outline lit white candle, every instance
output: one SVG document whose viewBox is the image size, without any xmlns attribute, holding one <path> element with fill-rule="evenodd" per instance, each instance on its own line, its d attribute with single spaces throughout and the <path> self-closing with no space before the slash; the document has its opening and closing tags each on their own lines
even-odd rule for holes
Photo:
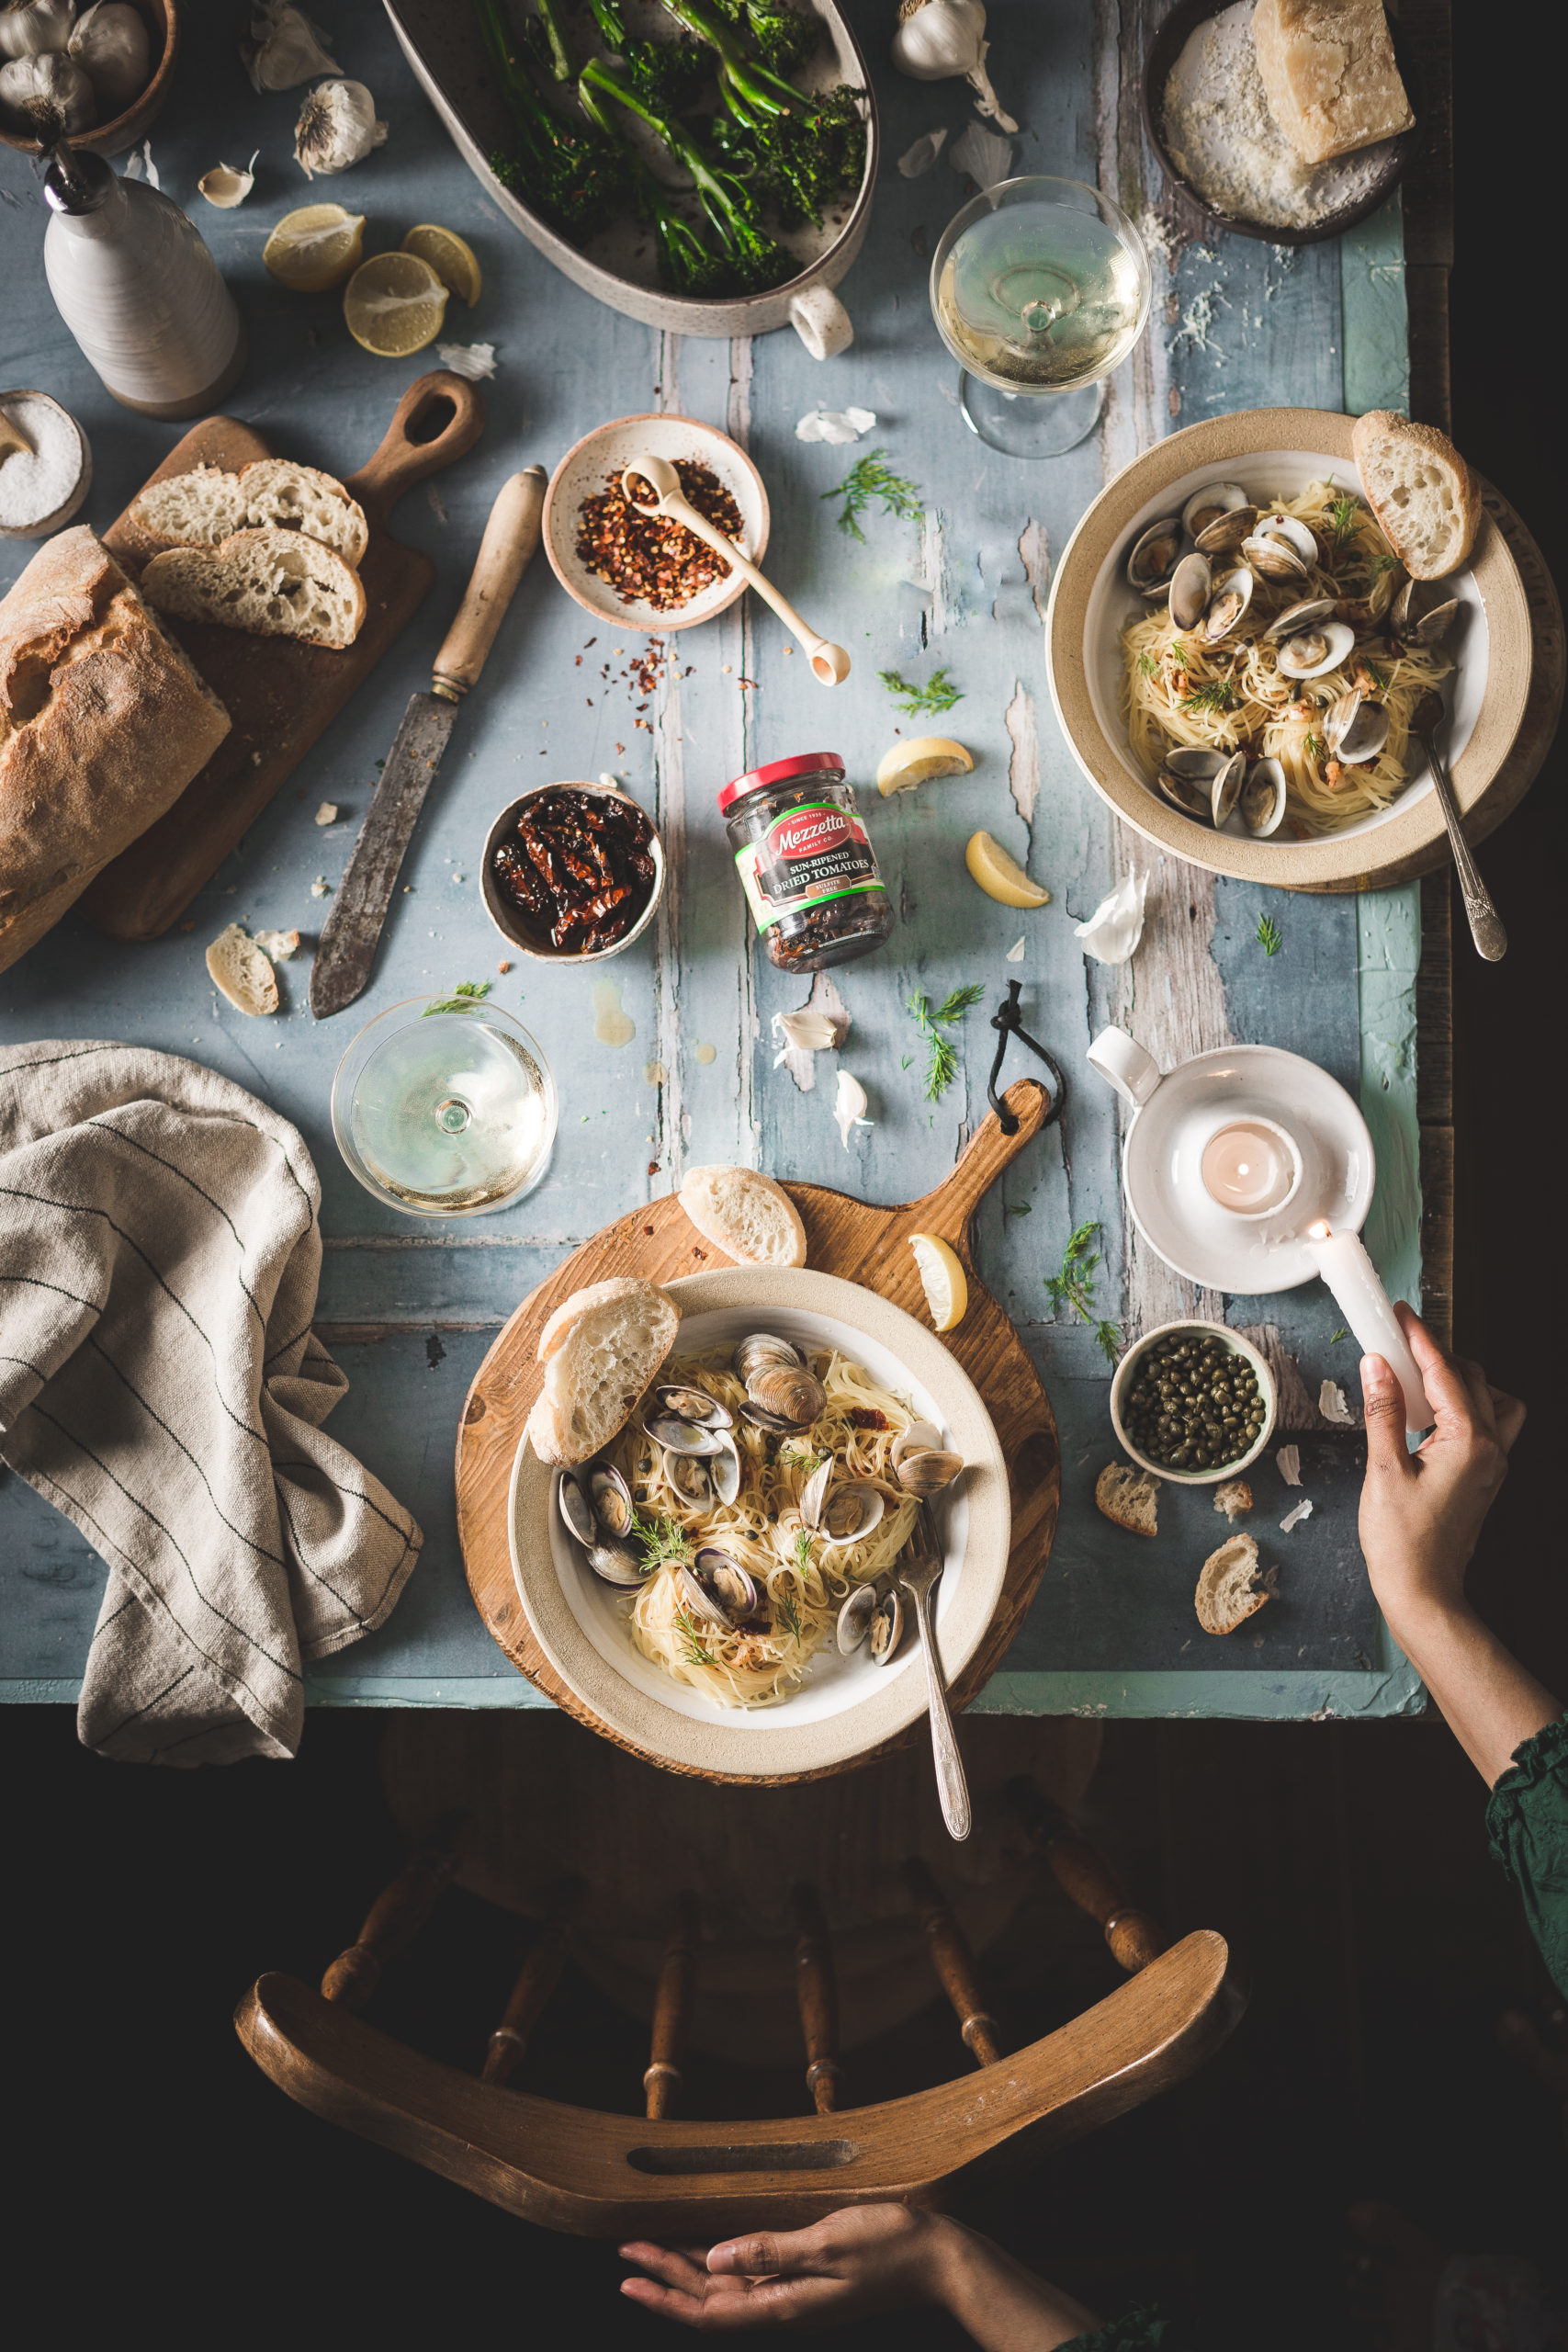
<svg viewBox="0 0 1568 2352">
<path fill-rule="evenodd" d="M 1427 1400 L 1421 1376 L 1392 1304 L 1369 1254 L 1356 1233 L 1333 1233 L 1325 1222 L 1320 1220 L 1310 1227 L 1306 1238 L 1324 1282 L 1333 1295 L 1363 1353 L 1379 1355 L 1389 1363 L 1404 1394 L 1407 1431 L 1417 1432 L 1431 1427 L 1434 1417 Z"/>
<path fill-rule="evenodd" d="M 1209 1138 L 1201 1157 L 1200 1171 L 1205 1190 L 1217 1204 L 1241 1216 L 1256 1217 L 1278 1212 L 1294 1193 L 1301 1173 L 1300 1155 L 1292 1138 L 1271 1120 L 1252 1116 L 1220 1126 Z"/>
</svg>

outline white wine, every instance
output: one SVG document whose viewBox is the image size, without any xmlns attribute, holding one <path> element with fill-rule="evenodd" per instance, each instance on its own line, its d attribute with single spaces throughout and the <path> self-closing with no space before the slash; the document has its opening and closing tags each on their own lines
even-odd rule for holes
<svg viewBox="0 0 1568 2352">
<path fill-rule="evenodd" d="M 471 1213 L 513 1197 L 540 1171 L 553 1137 L 553 1092 L 546 1073 L 525 1046 L 481 1015 L 434 1012 L 406 1020 L 373 1047 L 354 1082 L 347 1120 L 349 1141 L 371 1181 L 415 1213 Z"/>
<path fill-rule="evenodd" d="M 940 327 L 963 364 L 990 383 L 1023 391 L 1064 390 L 1095 381 L 1111 371 L 1136 341 L 1145 321 L 1145 289 L 1138 261 L 1100 215 L 1040 198 L 982 212 L 958 237 L 941 269 L 933 297 Z"/>
</svg>

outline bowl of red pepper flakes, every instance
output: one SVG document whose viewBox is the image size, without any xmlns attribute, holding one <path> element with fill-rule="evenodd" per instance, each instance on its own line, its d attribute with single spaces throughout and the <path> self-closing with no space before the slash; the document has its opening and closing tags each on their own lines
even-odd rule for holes
<svg viewBox="0 0 1568 2352">
<path fill-rule="evenodd" d="M 647 814 L 630 796 L 604 785 L 575 781 L 538 786 L 508 805 L 494 822 L 485 846 L 481 881 L 486 910 L 504 939 L 528 957 L 559 963 L 600 961 L 629 946 L 651 920 L 664 888 L 665 862 L 660 840 Z"/>
<path fill-rule="evenodd" d="M 754 464 L 736 442 L 714 428 L 678 415 L 654 413 L 622 418 L 586 435 L 559 461 L 547 492 L 542 526 L 546 554 L 558 580 L 580 605 L 600 621 L 660 636 L 711 619 L 737 600 L 746 584 L 740 574 L 683 526 L 667 518 L 640 515 L 625 501 L 620 486 L 623 469 L 640 450 L 664 458 L 676 468 L 685 496 L 755 563 L 766 550 L 771 519 L 766 489 Z"/>
</svg>

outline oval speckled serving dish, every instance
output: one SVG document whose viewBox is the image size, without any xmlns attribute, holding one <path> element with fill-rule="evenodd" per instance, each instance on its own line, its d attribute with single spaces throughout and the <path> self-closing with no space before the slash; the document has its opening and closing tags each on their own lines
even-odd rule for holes
<svg viewBox="0 0 1568 2352">
<path fill-rule="evenodd" d="M 1428 774 L 1419 771 L 1388 808 L 1330 835 L 1298 841 L 1220 831 L 1183 815 L 1161 799 L 1131 751 L 1122 707 L 1123 668 L 1119 635 L 1138 605 L 1122 575 L 1125 556 L 1137 535 L 1210 481 L 1235 480 L 1252 494 L 1294 496 L 1320 479 L 1359 491 L 1348 416 L 1313 410 L 1269 409 L 1243 412 L 1190 426 L 1160 441 L 1117 475 L 1090 505 L 1065 548 L 1052 589 L 1045 625 L 1051 692 L 1070 749 L 1092 785 L 1121 818 L 1157 846 L 1210 871 L 1281 888 L 1336 891 L 1372 888 L 1424 871 L 1448 855 L 1445 827 Z M 1444 689 L 1450 714 L 1445 747 L 1461 811 L 1474 810 L 1509 754 L 1529 701 L 1534 649 L 1529 603 L 1515 559 L 1495 523 L 1483 513 L 1470 560 L 1444 583 L 1465 608 L 1450 646 L 1458 669 Z"/>
</svg>

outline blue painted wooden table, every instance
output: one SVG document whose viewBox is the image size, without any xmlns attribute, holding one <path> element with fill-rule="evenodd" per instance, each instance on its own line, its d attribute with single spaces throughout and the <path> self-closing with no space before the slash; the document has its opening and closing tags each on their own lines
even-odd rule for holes
<svg viewBox="0 0 1568 2352">
<path fill-rule="evenodd" d="M 1075 1226 L 1099 1221 L 1095 1311 L 1133 1330 L 1197 1301 L 1122 1225 L 1114 1102 L 1083 1069 L 1083 1046 L 1106 1020 L 1122 1019 L 1167 1063 L 1236 1038 L 1305 1050 L 1359 1095 L 1378 1143 L 1381 1191 L 1366 1237 L 1392 1290 L 1419 1295 L 1414 984 L 1420 940 L 1416 889 L 1315 899 L 1218 882 L 1122 833 L 1073 764 L 1045 693 L 1042 622 L 1054 555 L 1104 479 L 1171 426 L 1245 406 L 1404 407 L 1408 382 L 1399 202 L 1340 242 L 1303 248 L 1169 239 L 1108 0 L 993 4 L 991 73 L 1022 128 L 1014 165 L 1103 182 L 1150 232 L 1156 283 L 1150 333 L 1114 381 L 1100 434 L 1065 459 L 1034 466 L 993 454 L 967 434 L 926 302 L 927 256 L 966 189 L 945 160 L 911 181 L 895 163 L 920 132 L 965 121 L 964 85 L 914 85 L 886 65 L 886 0 L 851 6 L 877 84 L 886 161 L 867 245 L 840 289 L 857 327 L 852 349 L 822 366 L 787 332 L 732 344 L 663 336 L 610 312 L 565 282 L 493 211 L 419 92 L 375 0 L 344 0 L 333 53 L 373 91 L 389 139 L 356 170 L 318 189 L 367 214 L 367 252 L 391 247 L 419 220 L 458 229 L 481 257 L 485 290 L 471 316 L 454 300 L 446 333 L 496 345 L 486 434 L 470 456 L 404 501 L 393 529 L 436 558 L 440 582 L 413 625 L 175 930 L 152 945 L 118 946 L 71 917 L 0 981 L 0 1036 L 118 1036 L 197 1057 L 270 1100 L 303 1130 L 321 1171 L 326 1258 L 318 1320 L 353 1383 L 333 1427 L 414 1510 L 427 1534 L 423 1561 L 389 1624 L 314 1676 L 319 1704 L 544 1704 L 491 1643 L 469 1602 L 455 1538 L 452 1454 L 459 1403 L 499 1325 L 574 1243 L 701 1161 L 743 1160 L 884 1201 L 928 1190 L 984 1113 L 987 1007 L 968 1016 L 952 1090 L 928 1105 L 908 996 L 1021 978 L 1026 1021 L 1077 1078 L 1066 1120 L 1011 1169 L 976 1222 L 977 1261 L 1038 1362 L 1062 1427 L 1065 1493 L 1058 1541 L 1030 1618 L 980 1706 L 1007 1712 L 1303 1715 L 1412 1712 L 1420 1690 L 1372 1611 L 1355 1542 L 1356 1447 L 1323 1432 L 1303 1441 L 1311 1521 L 1275 1535 L 1292 1496 L 1269 1463 L 1256 1477 L 1265 1554 L 1281 1564 L 1282 1598 L 1229 1642 L 1202 1635 L 1190 1609 L 1196 1566 L 1218 1538 L 1208 1498 L 1165 1493 L 1156 1544 L 1112 1530 L 1092 1509 L 1093 1478 L 1111 1455 L 1106 1364 L 1089 1326 L 1052 1315 L 1046 1283 Z M 752 600 L 684 637 L 650 695 L 632 672 L 642 640 L 591 623 L 537 560 L 516 598 L 420 825 L 371 989 L 353 1012 L 318 1027 L 306 1007 L 306 957 L 279 967 L 285 1004 L 272 1020 L 247 1020 L 212 990 L 202 950 L 224 923 L 314 929 L 313 879 L 338 880 L 407 695 L 427 678 L 501 481 L 611 416 L 653 408 L 708 420 L 749 447 L 771 488 L 773 576 L 856 657 L 852 680 L 829 696 Z M 901 922 L 886 949 L 837 976 L 852 1023 L 840 1059 L 867 1087 L 872 1122 L 844 1148 L 832 1123 L 833 1056 L 801 1080 L 776 1066 L 771 1019 L 806 996 L 758 956 L 714 799 L 722 784 L 758 761 L 830 745 L 865 786 L 898 720 L 876 673 L 921 681 L 943 665 L 964 697 L 946 721 L 975 752 L 975 775 L 865 807 Z M 228 406 L 288 453 L 345 474 L 374 448 L 402 388 L 435 359 L 377 360 L 348 337 L 337 295 L 289 296 L 260 264 L 270 226 L 311 195 L 289 153 L 299 94 L 254 96 L 235 56 L 231 12 L 191 10 L 175 91 L 150 141 L 163 186 L 196 216 L 248 320 L 252 363 Z M 331 1073 L 358 1021 L 407 996 L 484 976 L 547 1047 L 563 1096 L 559 1139 L 548 1181 L 519 1209 L 448 1226 L 401 1219 L 355 1185 L 331 1142 Z M 615 771 L 656 816 L 673 862 L 658 928 L 597 975 L 499 963 L 476 869 L 491 818 L 523 784 Z M 179 435 L 113 403 L 59 322 L 41 274 L 42 208 L 24 158 L 0 154 L 0 222 L 7 260 L 0 384 L 47 388 L 81 417 L 95 450 L 88 521 L 105 527 Z M 14 1476 L 0 1486 L 0 1686 L 11 1699 L 73 1699 L 105 1572 L 76 1531 Z M 796 440 L 795 421 L 818 405 L 874 411 L 874 443 L 922 491 L 921 520 L 872 517 L 863 545 L 835 529 L 829 492 L 857 453 Z M 1200 1302 L 1239 1326 L 1274 1325 L 1313 1398 L 1326 1374 L 1354 1387 L 1355 1349 L 1318 1285 L 1270 1299 Z M 1087 962 L 1072 929 L 1130 865 L 1152 869 L 1145 943 L 1129 967 Z M 1041 912 L 1006 910 L 969 882 L 962 845 L 986 826 L 1054 893 Z M 259 148 L 254 195 L 233 213 L 205 207 L 197 177 Z M 1268 910 L 1283 940 L 1268 957 L 1254 935 Z M 32 549 L 0 544 L 0 585 Z"/>
</svg>

